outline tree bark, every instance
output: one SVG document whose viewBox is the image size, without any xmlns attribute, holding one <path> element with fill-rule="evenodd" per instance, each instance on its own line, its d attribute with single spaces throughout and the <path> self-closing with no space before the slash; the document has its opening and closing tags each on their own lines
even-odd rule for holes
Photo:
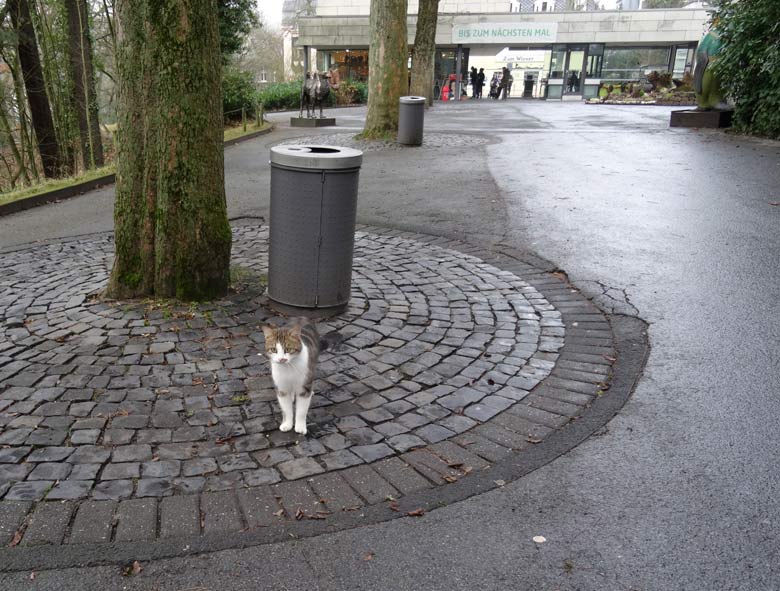
<svg viewBox="0 0 780 591">
<path fill-rule="evenodd" d="M 76 108 L 83 165 L 85 169 L 100 167 L 104 164 L 102 141 L 100 134 L 92 55 L 92 46 L 89 28 L 87 6 L 86 0 L 65 0 L 65 5 L 68 23 L 68 54 L 73 81 L 73 96 Z"/>
<path fill-rule="evenodd" d="M 407 28 L 407 0 L 371 0 L 370 19 L 369 78 L 368 109 L 365 126 L 362 136 L 368 138 L 386 137 L 398 133 L 399 97 L 406 93 L 408 86 L 408 74 L 407 65 L 408 51 Z"/>
<path fill-rule="evenodd" d="M 439 0 L 419 0 L 418 14 L 412 58 L 412 64 L 410 94 L 416 96 L 425 96 L 427 105 L 432 105 L 433 101 L 435 53 L 435 40 Z"/>
<path fill-rule="evenodd" d="M 66 163 L 62 159 L 62 154 L 57 141 L 51 110 L 40 61 L 36 36 L 31 17 L 28 0 L 9 0 L 7 5 L 11 16 L 13 26 L 18 36 L 18 53 L 33 125 L 45 176 L 50 178 L 60 176 Z"/>
<path fill-rule="evenodd" d="M 188 300 L 210 299 L 227 293 L 231 239 L 225 199 L 222 127 L 220 58 L 216 0 L 119 0 L 116 5 L 119 115 L 117 139 L 117 170 L 115 216 L 116 255 L 107 293 L 109 297 L 121 298 L 153 295 Z"/>
</svg>

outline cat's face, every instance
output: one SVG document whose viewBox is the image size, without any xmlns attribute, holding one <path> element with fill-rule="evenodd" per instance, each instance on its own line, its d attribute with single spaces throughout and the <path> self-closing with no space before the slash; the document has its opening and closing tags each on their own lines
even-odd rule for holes
<svg viewBox="0 0 780 591">
<path fill-rule="evenodd" d="M 302 349 L 301 332 L 300 326 L 296 326 L 288 328 L 282 327 L 263 326 L 263 330 L 265 338 L 265 342 L 266 354 L 273 363 L 278 363 L 282 364 L 287 363 L 300 353 Z"/>
</svg>

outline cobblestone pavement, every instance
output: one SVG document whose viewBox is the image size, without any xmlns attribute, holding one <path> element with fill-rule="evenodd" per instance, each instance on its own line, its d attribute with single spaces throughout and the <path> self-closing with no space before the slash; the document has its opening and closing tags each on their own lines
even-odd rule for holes
<svg viewBox="0 0 780 591">
<path fill-rule="evenodd" d="M 293 138 L 281 141 L 276 145 L 289 145 L 308 144 L 333 145 L 358 149 L 365 152 L 392 150 L 407 150 L 411 148 L 400 144 L 394 140 L 361 140 L 355 138 L 355 133 L 341 133 L 320 134 Z M 426 150 L 444 148 L 451 149 L 483 146 L 491 142 L 489 138 L 482 136 L 465 133 L 424 132 L 423 145 Z"/>
<path fill-rule="evenodd" d="M 559 275 L 545 273 L 521 260 L 502 255 L 498 266 L 479 248 L 434 237 L 362 227 L 356 237 L 352 299 L 346 313 L 319 325 L 322 333 L 337 331 L 342 343 L 321 357 L 306 437 L 278 431 L 279 414 L 262 343 L 261 324 L 274 316 L 265 305 L 262 285 L 267 267 L 267 227 L 243 223 L 234 228 L 233 262 L 234 292 L 220 301 L 194 306 L 160 302 L 103 302 L 96 297 L 106 282 L 113 249 L 111 235 L 104 234 L 31 247 L 3 256 L 0 274 L 0 545 L 73 544 L 148 540 L 243 530 L 304 520 L 320 520 L 468 480 L 479 480 L 486 468 L 524 453 L 583 413 L 591 402 L 608 389 L 614 355 L 612 330 L 605 316 Z"/>
</svg>

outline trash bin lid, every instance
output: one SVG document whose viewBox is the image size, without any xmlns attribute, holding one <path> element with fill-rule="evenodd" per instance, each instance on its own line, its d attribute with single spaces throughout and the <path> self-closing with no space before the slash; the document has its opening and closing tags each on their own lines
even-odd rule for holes
<svg viewBox="0 0 780 591">
<path fill-rule="evenodd" d="M 399 99 L 402 104 L 424 104 L 426 100 L 426 97 L 416 96 L 403 96 Z"/>
<path fill-rule="evenodd" d="M 314 145 L 286 145 L 271 147 L 270 163 L 299 168 L 330 170 L 358 168 L 362 165 L 363 152 L 352 148 L 336 146 Z"/>
</svg>

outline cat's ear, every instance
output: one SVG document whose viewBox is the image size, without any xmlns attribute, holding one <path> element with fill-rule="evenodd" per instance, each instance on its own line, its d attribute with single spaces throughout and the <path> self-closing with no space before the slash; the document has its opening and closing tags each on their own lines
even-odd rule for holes
<svg viewBox="0 0 780 591">
<path fill-rule="evenodd" d="M 263 332 L 267 341 L 273 338 L 274 332 L 274 328 L 268 325 L 263 325 L 262 328 Z"/>
<path fill-rule="evenodd" d="M 295 324 L 290 330 L 290 335 L 294 338 L 300 338 L 301 334 L 301 325 L 299 324 Z"/>
</svg>

